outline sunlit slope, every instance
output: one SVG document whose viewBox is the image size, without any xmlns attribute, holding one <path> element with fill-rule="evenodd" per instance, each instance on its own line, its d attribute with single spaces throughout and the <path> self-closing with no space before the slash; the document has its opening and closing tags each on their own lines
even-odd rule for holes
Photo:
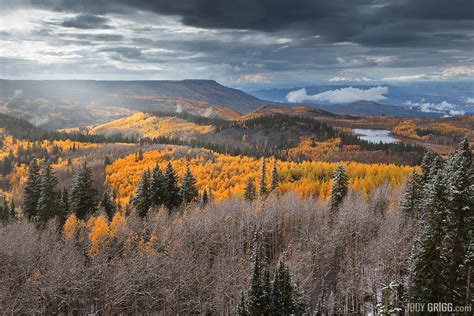
<svg viewBox="0 0 474 316">
<path fill-rule="evenodd" d="M 175 117 L 158 117 L 154 115 L 141 112 L 139 112 L 127 117 L 96 126 L 83 128 L 87 130 L 89 134 L 109 135 L 118 134 L 122 134 L 123 136 L 144 137 L 154 138 L 163 136 L 177 138 L 188 138 L 200 134 L 208 133 L 213 131 L 214 127 L 210 125 L 200 125 Z M 78 129 L 78 128 L 65 130 L 70 132 Z"/>
<path fill-rule="evenodd" d="M 279 115 L 283 115 L 303 117 L 318 118 L 327 117 L 331 118 L 337 116 L 329 112 L 318 109 L 301 106 L 291 106 L 276 105 L 271 104 L 260 107 L 256 110 L 243 115 L 235 119 L 240 120 L 247 120 L 254 119 L 260 117 L 264 117 L 278 114 Z"/>
</svg>

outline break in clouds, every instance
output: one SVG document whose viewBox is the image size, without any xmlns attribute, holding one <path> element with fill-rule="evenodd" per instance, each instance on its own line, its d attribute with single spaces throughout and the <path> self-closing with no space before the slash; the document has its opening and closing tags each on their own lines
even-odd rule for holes
<svg viewBox="0 0 474 316">
<path fill-rule="evenodd" d="M 162 1 L 88 0 L 78 1 L 54 0 L 0 0 L 0 77 L 16 79 L 164 79 L 207 78 L 238 87 L 287 85 L 291 83 L 301 85 L 318 82 L 392 82 L 426 80 L 462 80 L 472 78 L 473 72 L 472 40 L 473 2 L 466 0 L 440 1 L 422 0 L 414 1 L 362 0 L 356 1 L 298 0 L 294 1 L 278 0 L 233 1 L 211 0 Z"/>
</svg>

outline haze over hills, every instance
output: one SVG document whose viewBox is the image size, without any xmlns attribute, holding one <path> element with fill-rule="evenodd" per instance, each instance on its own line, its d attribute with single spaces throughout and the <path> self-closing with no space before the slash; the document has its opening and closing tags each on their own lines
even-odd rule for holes
<svg viewBox="0 0 474 316">
<path fill-rule="evenodd" d="M 239 90 L 223 86 L 212 80 L 154 81 L 80 81 L 76 80 L 56 81 L 50 81 L 0 80 L 0 110 L 4 113 L 25 119 L 38 126 L 53 129 L 100 124 L 141 111 L 184 111 L 194 114 L 209 117 L 218 117 L 226 119 L 232 119 L 243 113 L 251 111 L 268 102 L 247 94 Z"/>
<path fill-rule="evenodd" d="M 372 101 L 359 100 L 348 104 L 339 104 L 335 105 L 331 104 L 322 104 L 312 105 L 320 109 L 341 115 L 352 115 L 375 116 L 381 115 L 414 118 L 422 118 L 439 117 L 444 115 L 440 113 L 422 112 L 412 109 L 406 107 L 386 104 L 382 104 Z"/>
<path fill-rule="evenodd" d="M 15 81 L 7 80 L 0 80 L 0 97 L 5 98 L 16 96 L 31 99 L 45 98 L 83 102 L 119 100 L 126 96 L 137 96 L 183 98 L 189 100 L 207 102 L 211 104 L 223 105 L 240 112 L 248 112 L 263 104 L 263 101 L 242 91 L 221 85 L 214 80 L 150 81 L 106 81 L 84 80 L 58 80 L 39 81 L 19 80 Z"/>
</svg>

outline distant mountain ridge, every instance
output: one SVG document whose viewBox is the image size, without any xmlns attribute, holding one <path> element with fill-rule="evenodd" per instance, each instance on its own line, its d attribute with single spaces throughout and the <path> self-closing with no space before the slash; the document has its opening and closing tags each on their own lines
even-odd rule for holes
<svg viewBox="0 0 474 316">
<path fill-rule="evenodd" d="M 82 102 L 94 101 L 105 102 L 118 101 L 125 102 L 120 99 L 126 96 L 146 96 L 180 98 L 195 101 L 202 101 L 217 105 L 222 105 L 242 113 L 251 111 L 268 102 L 248 94 L 240 90 L 227 87 L 220 84 L 213 80 L 192 80 L 171 81 L 167 80 L 159 81 L 105 81 L 83 80 L 57 80 L 45 81 L 23 80 L 0 80 L 0 98 L 14 98 L 43 99 L 41 98 Z"/>
<path fill-rule="evenodd" d="M 212 80 L 150 81 L 113 81 L 67 80 L 40 81 L 28 80 L 0 80 L 0 112 L 25 119 L 37 126 L 41 126 L 50 130 L 100 124 L 123 117 L 128 116 L 136 112 L 160 111 L 177 112 L 184 111 L 197 115 L 230 119 L 237 117 L 244 113 L 250 112 L 263 105 L 269 103 L 239 90 L 223 86 Z"/>
<path fill-rule="evenodd" d="M 319 109 L 340 115 L 360 115 L 379 116 L 383 115 L 388 116 L 406 117 L 413 118 L 432 118 L 442 116 L 438 113 L 426 113 L 417 111 L 400 106 L 381 104 L 371 101 L 362 101 L 362 100 L 347 104 L 325 105 L 318 104 L 313 106 Z"/>
<path fill-rule="evenodd" d="M 414 82 L 393 84 L 371 83 L 326 84 L 298 87 L 262 89 L 246 91 L 256 97 L 274 102 L 287 103 L 287 97 L 290 92 L 305 89 L 308 96 L 313 96 L 318 94 L 325 93 L 321 100 L 325 100 L 329 92 L 333 95 L 337 94 L 337 91 L 349 87 L 361 90 L 384 87 L 387 92 L 382 94 L 385 99 L 376 102 L 381 106 L 388 107 L 381 112 L 381 108 L 368 104 L 364 106 L 356 103 L 364 100 L 354 99 L 358 102 L 340 103 L 308 100 L 303 103 L 335 113 L 342 114 L 375 115 L 379 115 L 383 112 L 387 115 L 414 117 L 438 117 L 465 114 L 474 114 L 474 84 L 470 82 Z M 371 113 L 371 109 L 377 112 Z M 351 108 L 350 104 L 355 105 Z"/>
</svg>

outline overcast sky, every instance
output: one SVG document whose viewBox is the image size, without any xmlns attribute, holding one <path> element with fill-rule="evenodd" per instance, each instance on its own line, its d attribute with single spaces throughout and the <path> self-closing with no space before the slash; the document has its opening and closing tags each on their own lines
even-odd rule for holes
<svg viewBox="0 0 474 316">
<path fill-rule="evenodd" d="M 320 83 L 347 83 L 404 82 L 424 80 L 472 80 L 474 76 L 474 0 L 212 0 L 0 0 L 0 77 L 15 79 L 172 79 L 201 78 L 214 79 L 224 84 L 239 87 L 290 86 Z"/>
</svg>

